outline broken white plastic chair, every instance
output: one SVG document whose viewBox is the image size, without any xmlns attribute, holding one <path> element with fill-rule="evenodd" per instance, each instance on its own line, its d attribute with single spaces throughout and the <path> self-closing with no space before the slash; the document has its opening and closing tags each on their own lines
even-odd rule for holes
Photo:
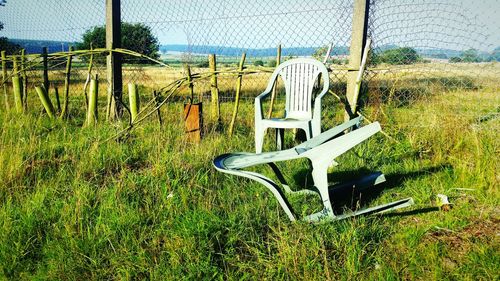
<svg viewBox="0 0 500 281">
<path fill-rule="evenodd" d="M 355 212 L 338 215 L 334 214 L 330 197 L 327 175 L 327 171 L 332 162 L 336 158 L 376 133 L 380 131 L 380 126 L 377 122 L 354 130 L 348 133 L 344 134 L 345 129 L 356 128 L 359 124 L 361 117 L 357 117 L 325 132 L 295 147 L 286 150 L 259 154 L 247 153 L 234 153 L 221 155 L 214 159 L 213 163 L 216 169 L 222 172 L 252 179 L 266 186 L 273 194 L 291 221 L 296 221 L 296 215 L 285 197 L 285 193 L 294 193 L 298 194 L 313 193 L 320 196 L 324 206 L 322 211 L 303 217 L 302 220 L 316 222 L 322 220 L 337 220 L 362 214 L 379 213 L 409 206 L 413 204 L 413 199 L 409 198 Z M 312 165 L 312 177 L 317 191 L 308 189 L 299 191 L 292 191 L 289 187 L 275 162 L 291 160 L 301 158 L 308 158 Z M 269 164 L 282 185 L 283 190 L 272 180 L 258 173 L 244 170 L 242 169 L 261 164 Z M 379 173 L 357 181 L 355 186 L 364 185 L 374 185 L 385 181 L 383 174 Z"/>
<path fill-rule="evenodd" d="M 307 140 L 321 133 L 321 98 L 328 92 L 329 86 L 328 71 L 324 64 L 316 60 L 307 58 L 298 58 L 289 60 L 279 65 L 273 73 L 267 86 L 264 92 L 255 98 L 255 141 L 256 153 L 261 153 L 264 140 L 265 131 L 269 128 L 276 128 L 277 139 L 276 139 L 278 148 L 280 149 L 283 141 L 284 128 L 299 128 L 304 130 Z M 285 108 L 285 115 L 281 118 L 274 118 L 268 119 L 264 118 L 262 107 L 262 100 L 271 93 L 278 76 L 282 78 L 284 85 L 286 95 Z M 320 73 L 323 78 L 323 87 L 320 93 L 315 97 L 313 97 L 314 88 Z"/>
</svg>

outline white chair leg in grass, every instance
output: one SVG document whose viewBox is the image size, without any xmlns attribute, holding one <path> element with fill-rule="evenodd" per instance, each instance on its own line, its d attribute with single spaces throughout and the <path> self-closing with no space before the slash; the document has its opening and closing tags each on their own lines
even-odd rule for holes
<svg viewBox="0 0 500 281">
<path fill-rule="evenodd" d="M 222 172 L 252 179 L 260 183 L 269 189 L 276 198 L 291 221 L 297 220 L 297 216 L 286 198 L 286 194 L 291 193 L 299 194 L 312 193 L 319 195 L 323 204 L 323 210 L 301 218 L 306 221 L 316 222 L 326 220 L 337 220 L 359 215 L 384 212 L 409 206 L 413 204 L 413 199 L 409 198 L 349 213 L 339 214 L 334 213 L 330 196 L 330 188 L 335 188 L 340 186 L 328 187 L 327 169 L 336 158 L 370 137 L 380 131 L 380 126 L 377 122 L 356 129 L 348 133 L 343 133 L 346 129 L 358 127 L 362 117 L 358 117 L 320 134 L 297 146 L 283 151 L 267 152 L 259 154 L 249 153 L 233 153 L 221 155 L 214 159 L 213 163 L 216 169 Z M 275 162 L 292 160 L 302 158 L 308 158 L 312 164 L 312 175 L 316 190 L 310 190 L 292 191 Z M 262 164 L 269 164 L 277 177 L 280 185 L 259 173 L 243 170 L 246 168 Z M 367 187 L 386 181 L 382 173 L 375 173 L 359 180 L 354 183 L 357 187 L 363 186 Z"/>
</svg>

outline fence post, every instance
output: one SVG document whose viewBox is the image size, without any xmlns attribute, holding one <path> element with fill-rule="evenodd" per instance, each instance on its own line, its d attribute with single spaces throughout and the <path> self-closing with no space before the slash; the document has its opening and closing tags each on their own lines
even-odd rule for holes
<svg viewBox="0 0 500 281">
<path fill-rule="evenodd" d="M 232 117 L 229 129 L 229 133 L 230 137 L 233 134 L 234 128 L 235 123 L 238 111 L 239 105 L 241 88 L 242 84 L 242 78 L 243 74 L 240 72 L 242 72 L 244 68 L 244 64 L 246 56 L 246 53 L 243 53 L 239 64 L 239 72 L 237 80 L 236 88 L 235 103 Z"/>
<path fill-rule="evenodd" d="M 64 96 L 65 98 L 62 110 L 60 116 L 60 118 L 66 118 L 68 114 L 69 94 L 70 83 L 71 69 L 72 59 L 72 55 L 70 54 L 67 59 L 65 77 L 65 83 Z M 73 50 L 72 46 L 69 46 L 69 52 L 71 53 Z M 48 91 L 48 88 L 45 88 L 46 91 Z"/>
<path fill-rule="evenodd" d="M 54 93 L 56 101 L 57 109 L 59 113 L 61 110 L 60 98 L 59 94 L 58 85 L 54 83 L 53 85 L 54 89 Z"/>
<path fill-rule="evenodd" d="M 43 72 L 43 85 L 48 92 L 49 87 L 48 68 L 48 56 L 47 47 L 43 47 L 42 50 L 42 54 Z"/>
<path fill-rule="evenodd" d="M 211 82 L 211 114 L 213 119 L 216 119 L 217 125 L 220 121 L 220 112 L 219 97 L 219 93 L 217 84 L 216 65 L 216 55 L 214 54 L 210 54 L 209 57 L 209 66 L 211 73 L 212 71 Z"/>
<path fill-rule="evenodd" d="M 132 123 L 137 119 L 137 116 L 140 110 L 140 102 L 137 85 L 133 83 L 129 83 L 128 85 L 129 103 L 131 115 L 131 119 Z"/>
<path fill-rule="evenodd" d="M 98 112 L 97 108 L 98 98 L 98 78 L 96 74 L 95 78 L 90 80 L 89 99 L 87 117 L 87 126 L 92 126 L 96 124 L 98 119 Z"/>
<path fill-rule="evenodd" d="M 55 113 L 54 114 L 54 109 L 50 99 L 46 90 L 43 85 L 35 87 L 36 92 L 37 92 L 40 99 L 45 110 L 50 118 L 53 118 Z"/>
<path fill-rule="evenodd" d="M 276 79 L 275 83 L 273 87 L 272 93 L 270 101 L 270 105 L 268 113 L 268 118 L 271 118 L 274 105 L 274 102 L 276 98 L 276 96 L 278 85 L 279 79 Z M 277 49 L 276 66 L 277 67 L 280 65 L 281 61 L 281 44 L 279 44 Z"/>
<path fill-rule="evenodd" d="M 122 58 L 121 54 L 111 51 L 113 49 L 121 47 L 121 25 L 120 0 L 106 0 L 106 48 L 110 51 L 107 57 L 107 69 L 108 91 L 108 104 L 107 117 L 113 119 L 122 117 L 122 86 L 123 88 L 122 79 Z"/>
<path fill-rule="evenodd" d="M 19 70 L 18 66 L 17 57 L 13 56 L 13 70 L 12 81 L 13 89 L 14 101 L 17 114 L 18 113 L 22 113 L 23 111 L 22 90 L 22 85 L 21 80 L 19 74 Z"/>
<path fill-rule="evenodd" d="M 27 110 L 27 96 L 28 90 L 27 92 L 28 84 L 28 80 L 26 72 L 26 58 L 25 49 L 22 49 L 21 52 L 21 65 L 22 85 L 23 85 L 22 92 L 22 97 L 24 110 Z"/>
<path fill-rule="evenodd" d="M 155 90 L 151 93 L 153 93 L 153 97 L 155 101 L 155 106 L 157 111 L 157 115 L 160 127 L 161 129 L 162 125 L 162 122 L 161 113 L 159 105 L 160 103 L 159 98 L 156 91 Z"/>
<path fill-rule="evenodd" d="M 347 84 L 346 97 L 350 107 L 346 108 L 345 119 L 348 120 L 355 115 L 356 102 L 355 99 L 357 83 L 356 83 L 359 72 L 363 51 L 367 36 L 367 31 L 369 10 L 370 0 L 355 0 L 353 10 L 353 16 L 350 51 L 349 62 L 349 70 L 347 74 Z"/>
<path fill-rule="evenodd" d="M 188 86 L 190 94 L 190 103 L 193 103 L 194 95 L 194 87 L 192 79 L 191 70 L 190 66 L 187 63 L 185 66 L 187 82 L 188 82 Z"/>
<path fill-rule="evenodd" d="M 2 67 L 2 72 L 3 86 L 4 98 L 5 106 L 5 110 L 8 111 L 10 110 L 10 107 L 8 99 L 7 84 L 7 66 L 6 51 L 1 51 Z"/>
</svg>

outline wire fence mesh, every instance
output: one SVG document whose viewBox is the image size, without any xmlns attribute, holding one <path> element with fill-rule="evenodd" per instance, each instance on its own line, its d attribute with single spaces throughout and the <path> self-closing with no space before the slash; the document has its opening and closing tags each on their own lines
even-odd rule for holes
<svg viewBox="0 0 500 281">
<path fill-rule="evenodd" d="M 157 39 L 159 59 L 172 67 L 163 67 L 153 64 L 143 64 L 143 58 L 124 56 L 123 79 L 125 85 L 130 82 L 136 83 L 149 90 L 159 88 L 186 75 L 182 64 L 189 64 L 195 73 L 208 72 L 208 54 L 217 54 L 218 69 L 236 69 L 242 53 L 247 53 L 246 68 L 266 71 L 244 77 L 242 87 L 243 100 L 251 100 L 266 87 L 271 71 L 277 63 L 277 46 L 282 48 L 281 62 L 294 57 L 314 57 L 323 61 L 330 43 L 334 48 L 325 61 L 331 70 L 330 80 L 334 93 L 345 97 L 353 14 L 353 1 L 345 0 L 296 1 L 292 0 L 259 0 L 247 2 L 223 0 L 178 1 L 146 0 L 121 0 L 121 22 L 146 26 Z M 361 102 L 366 113 L 373 119 L 388 120 L 388 107 L 410 114 L 405 108 L 419 106 L 449 114 L 478 118 L 483 114 L 499 115 L 500 41 L 500 22 L 496 16 L 500 10 L 498 1 L 485 1 L 474 5 L 466 1 L 430 0 L 405 1 L 371 0 L 369 11 L 368 35 L 373 41 L 368 70 L 364 75 Z M 39 53 L 42 46 L 48 46 L 50 52 L 68 50 L 69 45 L 77 46 L 85 33 L 105 24 L 105 0 L 78 1 L 60 0 L 35 1 L 17 0 L 0 7 L 0 20 L 4 25 L 3 35 L 26 48 L 28 53 Z M 83 92 L 81 84 L 86 82 L 88 58 L 84 56 L 75 56 L 71 76 L 76 92 Z M 219 76 L 218 83 L 223 102 L 234 100 L 235 75 Z M 51 81 L 60 86 L 63 82 L 65 67 L 62 59 L 50 61 Z M 101 84 L 106 85 L 105 60 L 94 60 L 93 73 L 99 75 Z M 210 87 L 208 81 L 195 81 L 195 90 L 200 97 L 209 97 Z M 30 85 L 41 84 L 41 70 L 33 69 L 29 71 Z M 464 102 L 474 109 L 442 110 L 448 106 L 458 106 Z M 407 125 L 426 126 L 425 121 L 415 122 L 416 118 L 406 118 Z M 325 106 L 343 108 L 335 100 Z M 145 44 L 131 46 L 140 52 Z M 488 98 L 481 98 L 480 93 L 489 93 Z M 181 91 L 179 95 L 186 95 L 188 91 Z M 277 95 L 282 101 L 283 92 Z"/>
</svg>

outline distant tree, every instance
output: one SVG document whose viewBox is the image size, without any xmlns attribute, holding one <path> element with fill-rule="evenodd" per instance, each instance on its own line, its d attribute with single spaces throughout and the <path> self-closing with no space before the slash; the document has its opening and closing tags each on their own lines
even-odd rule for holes
<svg viewBox="0 0 500 281">
<path fill-rule="evenodd" d="M 495 61 L 499 62 L 500 60 L 500 47 L 496 47 L 488 57 L 488 61 Z"/>
<path fill-rule="evenodd" d="M 10 42 L 7 37 L 0 37 L 0 50 L 5 50 L 8 55 L 12 54 L 16 54 L 20 52 L 21 48 L 22 49 L 20 45 Z"/>
<path fill-rule="evenodd" d="M 135 24 L 123 22 L 121 25 L 122 44 L 122 48 L 128 49 L 156 59 L 160 58 L 159 51 L 159 46 L 157 38 L 154 36 L 150 27 L 140 23 Z M 94 48 L 104 48 L 106 40 L 106 32 L 104 26 L 96 26 L 86 31 L 83 35 L 82 42 L 77 44 L 76 48 L 81 50 L 90 49 L 91 42 L 93 47 Z M 151 63 L 151 61 L 144 59 L 134 59 L 129 62 L 132 63 Z"/>
<path fill-rule="evenodd" d="M 480 62 L 483 60 L 479 57 L 478 52 L 476 49 L 469 49 L 467 50 L 462 52 L 461 54 L 461 58 L 463 62 Z"/>
<path fill-rule="evenodd" d="M 325 57 L 326 53 L 328 50 L 329 46 L 324 46 L 317 48 L 313 54 L 312 57 L 316 59 L 316 60 L 323 61 L 324 57 Z"/>
<path fill-rule="evenodd" d="M 264 64 L 265 63 L 261 60 L 258 60 L 254 61 L 253 65 L 256 66 L 263 66 Z"/>
<path fill-rule="evenodd" d="M 272 59 L 268 61 L 267 66 L 270 67 L 276 67 L 277 63 L 278 62 L 274 59 Z"/>
<path fill-rule="evenodd" d="M 7 37 L 0 37 L 0 50 L 5 50 L 7 54 L 13 54 L 17 53 L 21 50 L 21 46 L 20 46 L 17 44 L 10 42 Z M 4 0 L 0 0 L 0 6 L 5 6 L 6 1 Z M 4 27 L 4 26 L 3 22 L 0 22 L 0 32 Z"/>
<path fill-rule="evenodd" d="M 209 63 L 208 60 L 204 60 L 206 61 L 202 61 L 197 64 L 196 63 L 197 67 L 203 68 L 207 68 L 209 67 Z"/>
<path fill-rule="evenodd" d="M 462 58 L 460 57 L 451 57 L 449 60 L 450 63 L 457 63 L 462 62 Z"/>
<path fill-rule="evenodd" d="M 408 47 L 403 47 L 399 48 L 391 49 L 383 51 L 379 54 L 372 54 L 372 63 L 378 64 L 381 63 L 385 63 L 395 65 L 402 65 L 413 64 L 417 62 L 421 61 L 421 57 L 420 57 L 415 49 Z"/>
</svg>

